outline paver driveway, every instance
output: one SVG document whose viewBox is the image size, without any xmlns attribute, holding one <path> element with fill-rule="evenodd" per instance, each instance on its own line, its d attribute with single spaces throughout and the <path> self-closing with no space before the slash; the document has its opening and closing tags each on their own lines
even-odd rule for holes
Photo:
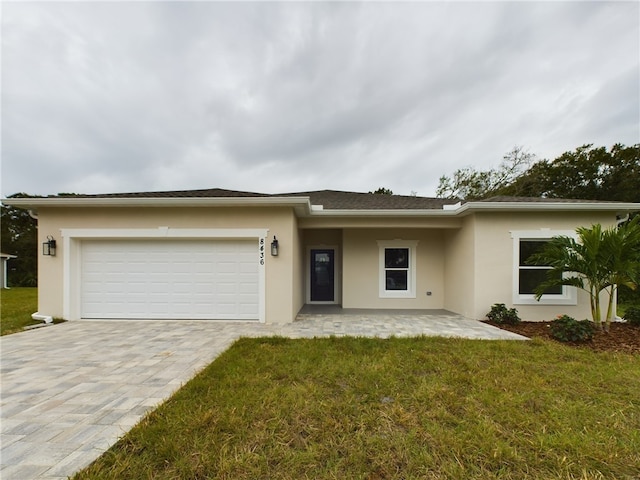
<svg viewBox="0 0 640 480">
<path fill-rule="evenodd" d="M 50 479 L 66 478 L 93 461 L 136 423 L 144 414 L 166 398 L 241 336 L 283 335 L 295 338 L 334 335 L 380 336 L 435 335 L 462 336 L 473 338 L 523 338 L 478 322 L 455 316 L 424 316 L 392 315 L 372 319 L 359 316 L 319 316 L 281 326 L 271 326 L 252 323 L 222 323 L 202 321 L 88 321 L 72 322 L 7 336 L 0 337 L 1 369 L 1 465 L 0 476 L 3 480 Z"/>
</svg>

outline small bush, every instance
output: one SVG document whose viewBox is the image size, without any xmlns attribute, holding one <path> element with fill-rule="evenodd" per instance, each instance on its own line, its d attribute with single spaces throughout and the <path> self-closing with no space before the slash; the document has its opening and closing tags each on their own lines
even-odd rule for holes
<svg viewBox="0 0 640 480">
<path fill-rule="evenodd" d="M 640 326 L 640 307 L 633 306 L 627 308 L 623 317 L 626 321 L 628 323 L 635 326 Z"/>
<path fill-rule="evenodd" d="M 588 341 L 592 339 L 596 330 L 594 323 L 588 320 L 579 321 L 567 315 L 562 315 L 551 323 L 551 334 L 553 338 L 562 342 L 581 342 Z"/>
<path fill-rule="evenodd" d="M 508 324 L 513 325 L 518 323 L 521 321 L 515 308 L 507 309 L 504 303 L 495 303 L 491 308 L 490 312 L 486 315 L 489 320 L 499 324 Z"/>
</svg>

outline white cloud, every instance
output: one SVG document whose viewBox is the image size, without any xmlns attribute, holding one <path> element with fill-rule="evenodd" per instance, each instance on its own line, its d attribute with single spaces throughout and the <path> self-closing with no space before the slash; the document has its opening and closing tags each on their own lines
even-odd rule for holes
<svg viewBox="0 0 640 480">
<path fill-rule="evenodd" d="M 549 159 L 583 144 L 640 143 L 639 4 L 629 2 L 550 2 L 304 3 L 142 2 L 84 3 L 46 3 L 4 3 L 2 23 L 2 189 L 5 196 L 20 190 L 32 193 L 134 191 L 217 187 L 270 192 L 329 188 L 367 191 L 384 185 L 398 193 L 433 195 L 440 176 L 468 164 L 482 169 L 496 164 L 516 144 Z"/>
</svg>

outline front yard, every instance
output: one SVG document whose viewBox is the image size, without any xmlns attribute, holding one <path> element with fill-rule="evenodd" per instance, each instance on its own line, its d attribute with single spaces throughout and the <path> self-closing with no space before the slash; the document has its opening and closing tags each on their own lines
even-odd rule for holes
<svg viewBox="0 0 640 480">
<path fill-rule="evenodd" d="M 243 338 L 144 420 L 93 464 L 75 476 L 75 480 L 101 478 L 124 479 L 154 478 L 287 479 L 295 478 L 334 479 L 542 479 L 639 479 L 640 469 L 640 355 L 621 348 L 610 351 L 576 348 L 538 337 L 529 342 L 481 341 L 438 338 L 390 339 L 336 338 L 303 340 Z M 37 288 L 16 288 L 2 291 L 2 335 L 14 332 L 33 322 L 30 316 L 37 308 Z"/>
<path fill-rule="evenodd" d="M 17 332 L 23 330 L 25 326 L 37 323 L 31 318 L 31 314 L 37 311 L 37 288 L 21 287 L 16 287 L 9 289 L 2 289 L 0 292 L 1 307 L 0 314 L 0 335 L 4 335 Z"/>
<path fill-rule="evenodd" d="M 75 476 L 75 480 L 101 478 L 218 479 L 337 479 L 537 479 L 541 478 L 586 479 L 637 479 L 640 473 L 640 359 L 637 355 L 576 349 L 538 338 L 530 342 L 482 341 L 436 338 L 390 339 L 334 338 L 306 340 L 264 339 L 241 339 L 89 467 Z"/>
</svg>

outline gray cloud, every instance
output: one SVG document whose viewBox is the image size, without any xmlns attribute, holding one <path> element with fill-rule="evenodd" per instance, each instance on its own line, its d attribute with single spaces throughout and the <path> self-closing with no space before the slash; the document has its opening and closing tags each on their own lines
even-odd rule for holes
<svg viewBox="0 0 640 480">
<path fill-rule="evenodd" d="M 385 185 L 398 193 L 434 194 L 439 176 L 469 164 L 483 169 L 496 164 L 516 144 L 549 159 L 585 143 L 636 143 L 640 141 L 639 4 L 618 2 L 459 3 L 455 2 L 399 3 L 295 3 L 149 2 L 79 3 L 4 3 L 2 23 L 2 191 L 6 195 L 19 191 L 34 193 L 132 191 L 216 187 L 272 192 L 327 188 L 365 191 Z"/>
</svg>

